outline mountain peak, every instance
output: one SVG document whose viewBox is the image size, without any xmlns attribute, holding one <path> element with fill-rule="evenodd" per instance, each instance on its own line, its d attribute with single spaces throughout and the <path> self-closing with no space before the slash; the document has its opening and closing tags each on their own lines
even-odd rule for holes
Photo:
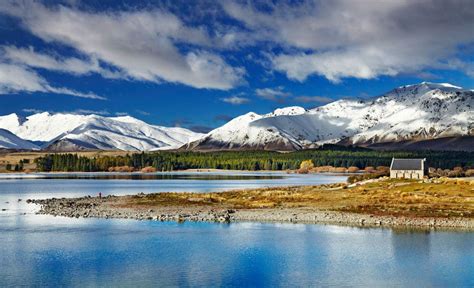
<svg viewBox="0 0 474 288">
<path fill-rule="evenodd" d="M 401 86 L 396 89 L 418 89 L 423 88 L 427 90 L 434 90 L 436 89 L 453 91 L 451 90 L 463 90 L 463 88 L 449 83 L 443 83 L 427 82 L 426 81 L 416 84 L 414 84 Z"/>
<path fill-rule="evenodd" d="M 421 85 L 425 85 L 429 87 L 436 88 L 449 88 L 462 89 L 464 88 L 448 83 L 441 83 L 427 82 L 425 81 L 421 83 Z"/>
<path fill-rule="evenodd" d="M 12 128 L 22 124 L 23 120 L 19 115 L 15 113 L 11 113 L 11 114 L 0 116 L 0 122 L 3 123 L 2 127 L 0 127 L 1 128 L 3 128 L 7 130 L 11 130 Z"/>
<path fill-rule="evenodd" d="M 128 123 L 143 123 L 143 121 L 128 115 L 124 116 L 120 116 L 111 118 L 121 122 Z"/>
<path fill-rule="evenodd" d="M 299 115 L 304 113 L 307 112 L 305 108 L 298 106 L 289 106 L 291 107 L 279 108 L 275 110 L 269 115 L 273 116 L 292 115 Z"/>
</svg>

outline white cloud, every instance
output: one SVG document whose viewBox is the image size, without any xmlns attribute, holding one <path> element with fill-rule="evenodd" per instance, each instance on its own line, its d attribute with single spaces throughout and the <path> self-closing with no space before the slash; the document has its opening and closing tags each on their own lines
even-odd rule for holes
<svg viewBox="0 0 474 288">
<path fill-rule="evenodd" d="M 92 114 L 104 116 L 110 115 L 110 113 L 106 110 L 98 110 L 82 109 L 78 109 L 70 111 L 65 111 L 67 110 L 61 111 L 56 111 L 48 110 L 48 111 L 32 108 L 26 108 L 21 110 L 24 111 L 22 112 L 34 114 L 46 112 L 53 114 L 57 113 L 66 114 L 73 114 L 88 115 Z"/>
<path fill-rule="evenodd" d="M 98 59 L 85 59 L 85 60 L 73 57 L 66 58 L 56 55 L 36 52 L 33 47 L 24 48 L 13 46 L 2 46 L 3 59 L 12 63 L 24 65 L 35 68 L 40 68 L 55 71 L 65 72 L 76 75 L 81 75 L 93 73 L 98 73 L 107 78 L 117 78 L 122 76 L 116 73 L 100 67 Z"/>
<path fill-rule="evenodd" d="M 44 112 L 43 110 L 32 108 L 26 108 L 21 110 L 23 111 L 22 112 L 35 114 Z"/>
<path fill-rule="evenodd" d="M 322 96 L 298 96 L 294 98 L 296 101 L 304 103 L 326 103 L 333 102 L 334 100 L 328 97 Z"/>
<path fill-rule="evenodd" d="M 422 62 L 426 59 L 416 59 L 406 64 L 402 59 L 397 59 L 385 57 L 382 51 L 369 50 L 367 49 L 362 51 L 345 51 L 329 52 L 317 54 L 305 54 L 281 55 L 277 56 L 272 59 L 273 65 L 275 69 L 286 73 L 288 78 L 300 81 L 304 81 L 309 75 L 314 74 L 323 75 L 329 80 L 336 83 L 342 78 L 352 77 L 363 79 L 370 79 L 382 75 L 394 76 L 402 71 L 411 72 L 416 70 L 414 65 L 419 64 L 424 66 Z"/>
<path fill-rule="evenodd" d="M 343 78 L 350 77 L 369 79 L 384 75 L 392 76 L 402 73 L 412 73 L 431 68 L 452 69 L 462 69 L 468 76 L 472 71 L 471 65 L 464 63 L 450 66 L 445 62 L 453 62 L 462 46 L 468 46 L 474 44 L 474 5 L 472 1 L 466 0 L 454 1 L 443 0 L 423 1 L 385 1 L 371 0 L 353 1 L 336 0 L 332 1 L 304 1 L 298 2 L 282 1 L 267 4 L 248 2 L 224 1 L 223 8 L 228 14 L 242 23 L 249 30 L 250 38 L 271 43 L 282 51 L 270 57 L 274 69 L 283 72 L 291 79 L 303 81 L 309 76 L 314 74 L 323 76 L 336 83 Z"/>
<path fill-rule="evenodd" d="M 319 0 L 255 2 L 226 0 L 218 3 L 194 3 L 194 15 L 178 15 L 175 3 L 162 3 L 149 10 L 130 9 L 122 11 L 95 12 L 91 10 L 80 10 L 80 5 L 47 5 L 31 1 L 19 2 L 5 0 L 0 2 L 0 12 L 17 17 L 24 28 L 45 42 L 64 45 L 75 49 L 74 56 L 64 57 L 54 52 L 14 46 L 4 46 L 1 59 L 4 63 L 81 75 L 96 73 L 106 77 L 159 83 L 163 82 L 178 83 L 198 88 L 228 90 L 245 83 L 245 69 L 233 64 L 244 59 L 260 64 L 271 73 L 278 70 L 292 80 L 305 81 L 310 75 L 320 75 L 335 83 L 345 78 L 372 79 L 381 76 L 395 76 L 401 73 L 421 74 L 432 68 L 458 70 L 474 78 L 474 65 L 462 58 L 474 43 L 474 3 L 468 0 L 441 0 L 387 1 L 371 0 L 351 1 L 339 0 L 329 1 Z M 279 101 L 288 96 L 263 92 L 262 98 Z M 258 53 L 244 49 L 250 46 L 257 46 Z M 248 55 L 239 58 L 240 54 L 221 53 L 225 50 Z M 222 11 L 239 23 L 224 18 Z"/>
<path fill-rule="evenodd" d="M 92 114 L 104 116 L 110 115 L 110 113 L 106 110 L 99 110 L 81 109 L 75 109 L 77 110 L 69 111 L 64 111 L 59 113 L 68 113 L 75 114 L 88 115 Z"/>
<path fill-rule="evenodd" d="M 244 69 L 230 66 L 221 56 L 202 50 L 212 46 L 212 40 L 204 29 L 200 27 L 188 27 L 177 17 L 171 13 L 159 10 L 122 12 L 116 13 L 92 13 L 62 6 L 49 8 L 38 3 L 29 2 L 25 5 L 18 5 L 7 2 L 0 5 L 0 11 L 20 18 L 24 27 L 35 35 L 48 42 L 58 42 L 72 47 L 91 58 L 99 60 L 119 69 L 127 78 L 144 81 L 159 82 L 163 81 L 183 84 L 198 88 L 206 88 L 226 90 L 233 88 L 243 82 Z M 52 66 L 56 67 L 61 66 L 73 70 L 78 68 L 78 62 L 73 65 L 55 61 Z M 184 52 L 176 47 L 180 44 L 190 45 Z M 40 65 L 50 65 L 50 61 L 43 61 Z"/>
<path fill-rule="evenodd" d="M 236 95 L 234 95 L 229 97 L 223 98 L 221 98 L 222 101 L 233 105 L 240 105 L 248 103 L 250 100 L 247 98 Z"/>
<path fill-rule="evenodd" d="M 107 99 L 91 92 L 87 93 L 80 92 L 62 87 L 53 87 L 43 78 L 34 71 L 22 66 L 2 63 L 0 63 L 0 94 L 12 94 L 22 92 L 29 92 L 27 93 L 39 92 L 61 94 L 84 98 L 96 99 L 101 100 Z"/>
<path fill-rule="evenodd" d="M 92 92 L 85 93 L 72 90 L 68 88 L 60 87 L 58 88 L 47 85 L 45 88 L 46 90 L 43 92 L 48 92 L 57 94 L 61 94 L 73 96 L 77 97 L 93 99 L 102 100 L 106 100 L 107 98 L 98 95 Z"/>
<path fill-rule="evenodd" d="M 284 91 L 284 87 L 280 86 L 279 87 L 273 88 L 260 88 L 255 90 L 256 95 L 261 98 L 268 100 L 281 102 L 282 101 L 286 98 L 292 95 L 291 94 L 291 93 Z"/>
<path fill-rule="evenodd" d="M 151 114 L 151 113 L 141 110 L 137 109 L 134 111 L 141 115 L 146 116 L 152 115 Z"/>
</svg>

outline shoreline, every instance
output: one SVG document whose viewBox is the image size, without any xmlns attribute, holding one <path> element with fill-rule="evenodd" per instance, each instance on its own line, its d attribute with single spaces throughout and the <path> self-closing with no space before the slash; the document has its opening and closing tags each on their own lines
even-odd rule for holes
<svg viewBox="0 0 474 288">
<path fill-rule="evenodd" d="M 343 176 L 348 177 L 352 175 L 360 175 L 356 173 L 322 172 L 317 172 L 305 174 L 298 173 L 293 170 L 278 171 L 272 170 L 260 170 L 256 171 L 246 170 L 232 170 L 206 169 L 196 170 L 190 169 L 188 170 L 162 171 L 152 172 L 143 172 L 139 171 L 131 172 L 107 172 L 103 171 L 95 172 L 61 172 L 57 171 L 47 172 L 16 172 L 12 171 L 8 172 L 0 172 L 0 179 L 4 180 L 11 179 L 40 179 L 49 177 L 70 176 L 120 176 L 124 177 L 131 176 L 143 176 L 166 175 L 184 175 L 188 174 L 217 175 L 225 174 L 234 175 L 254 175 L 258 176 L 277 175 L 281 176 L 292 175 L 305 175 L 309 176 L 314 175 L 337 176 Z"/>
<path fill-rule="evenodd" d="M 465 218 L 417 217 L 403 217 L 331 211 L 322 211 L 306 209 L 276 209 L 272 208 L 252 209 L 208 209 L 190 210 L 183 207 L 170 207 L 164 210 L 146 209 L 141 210 L 133 209 L 110 209 L 110 207 L 101 207 L 93 200 L 89 202 L 83 202 L 87 199 L 90 200 L 95 198 L 82 197 L 84 198 L 33 200 L 29 200 L 30 203 L 41 205 L 41 209 L 36 214 L 73 218 L 131 219 L 145 221 L 178 222 L 199 222 L 232 223 L 242 222 L 273 223 L 314 224 L 325 224 L 356 227 L 402 228 L 433 229 L 442 229 L 460 231 L 474 231 L 474 220 Z M 81 200 L 81 208 L 69 203 Z M 128 197 L 126 196 L 112 196 L 116 197 Z"/>
<path fill-rule="evenodd" d="M 319 224 L 329 224 L 364 227 L 413 228 L 430 229 L 449 229 L 474 231 L 474 220 L 472 213 L 471 195 L 467 197 L 467 208 L 456 214 L 452 213 L 454 206 L 446 209 L 430 216 L 422 211 L 413 212 L 413 208 L 418 205 L 407 207 L 405 214 L 400 212 L 400 207 L 396 207 L 395 213 L 385 208 L 380 210 L 368 210 L 365 205 L 359 210 L 354 210 L 355 205 L 345 206 L 340 203 L 344 200 L 338 200 L 330 205 L 326 205 L 320 196 L 316 195 L 319 202 L 315 205 L 311 205 L 312 201 L 307 199 L 308 195 L 320 193 L 341 193 L 360 191 L 365 191 L 364 185 L 374 185 L 374 181 L 369 184 L 364 184 L 349 188 L 343 183 L 314 186 L 282 187 L 240 190 L 202 194 L 194 193 L 159 193 L 122 196 L 90 197 L 32 200 L 26 202 L 40 205 L 40 209 L 36 214 L 42 214 L 78 218 L 107 218 L 183 222 L 187 221 L 198 222 L 219 222 L 223 223 L 238 222 L 265 222 Z M 277 206 L 268 202 L 275 194 L 296 197 L 301 197 L 300 204 L 293 204 L 292 200 Z M 235 201 L 246 201 L 247 205 L 239 204 Z M 433 210 L 438 206 L 434 204 L 428 210 Z M 258 200 L 259 195 L 264 197 L 264 201 Z M 387 181 L 378 181 L 385 185 Z"/>
</svg>

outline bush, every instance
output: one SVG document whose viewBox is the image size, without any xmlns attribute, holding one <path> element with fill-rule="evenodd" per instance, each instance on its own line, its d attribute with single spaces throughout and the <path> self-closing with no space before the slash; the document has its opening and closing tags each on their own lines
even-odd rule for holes
<svg viewBox="0 0 474 288">
<path fill-rule="evenodd" d="M 335 173 L 346 173 L 347 171 L 348 170 L 344 167 L 336 167 L 334 170 Z"/>
<path fill-rule="evenodd" d="M 461 169 L 461 171 L 457 170 L 454 170 L 447 173 L 449 174 L 446 176 L 451 177 L 464 177 L 464 173 Z"/>
<path fill-rule="evenodd" d="M 385 172 L 379 172 L 381 171 L 374 173 L 366 173 L 357 175 L 353 175 L 349 176 L 347 181 L 351 184 L 354 183 L 366 180 L 380 178 L 380 177 L 389 176 L 389 173 Z"/>
<path fill-rule="evenodd" d="M 386 166 L 377 166 L 376 169 L 378 171 L 385 172 L 390 171 L 390 167 Z"/>
<path fill-rule="evenodd" d="M 329 172 L 333 172 L 334 169 L 336 169 L 332 166 L 317 166 L 319 167 L 315 167 L 311 170 L 318 173 Z"/>
<path fill-rule="evenodd" d="M 371 173 L 375 171 L 375 168 L 371 166 L 366 166 L 368 167 L 365 167 L 364 171 Z"/>
<path fill-rule="evenodd" d="M 298 173 L 307 174 L 309 171 L 310 170 L 314 168 L 314 164 L 312 160 L 305 160 L 301 162 L 300 167 L 298 171 Z"/>
<path fill-rule="evenodd" d="M 134 168 L 129 166 L 116 166 L 112 167 L 109 167 L 108 171 L 111 172 L 133 172 L 134 170 Z"/>
<path fill-rule="evenodd" d="M 359 168 L 355 166 L 352 166 L 348 168 L 347 171 L 348 172 L 350 173 L 354 173 L 359 172 Z"/>
<path fill-rule="evenodd" d="M 148 166 L 141 169 L 142 174 L 143 173 L 151 173 L 156 172 L 156 168 L 151 166 Z"/>
</svg>

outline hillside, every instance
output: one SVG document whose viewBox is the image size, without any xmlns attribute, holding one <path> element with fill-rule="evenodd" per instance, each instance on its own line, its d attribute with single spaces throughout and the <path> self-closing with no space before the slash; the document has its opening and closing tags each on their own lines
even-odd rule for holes
<svg viewBox="0 0 474 288">
<path fill-rule="evenodd" d="M 15 135 L 7 130 L 3 129 L 0 129 L 0 149 L 26 150 L 37 150 L 40 148 L 34 144 L 30 142 L 20 138 Z"/>
</svg>

